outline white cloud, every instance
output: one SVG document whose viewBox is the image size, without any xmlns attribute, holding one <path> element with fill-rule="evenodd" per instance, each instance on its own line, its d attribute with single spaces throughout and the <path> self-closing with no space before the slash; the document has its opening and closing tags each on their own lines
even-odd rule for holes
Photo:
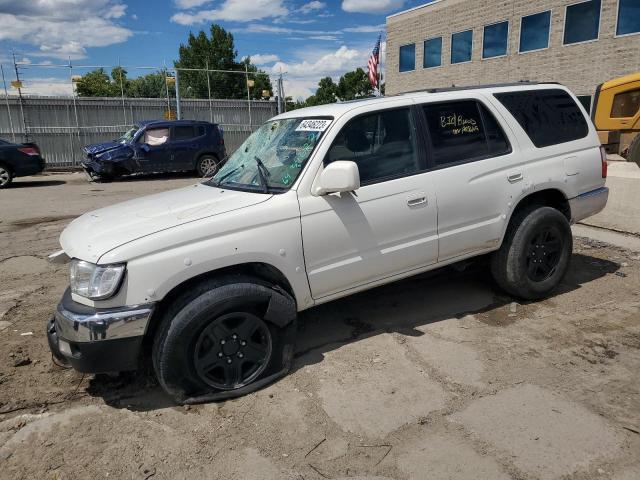
<svg viewBox="0 0 640 480">
<path fill-rule="evenodd" d="M 390 12 L 392 10 L 401 8 L 404 4 L 404 0 L 343 0 L 342 5 L 342 10 L 349 12 L 368 13 L 377 14 Z"/>
<path fill-rule="evenodd" d="M 125 16 L 127 6 L 116 0 L 39 0 L 27 2 L 16 2 L 12 0 L 0 0 L 0 41 L 12 41 L 35 46 L 39 50 L 29 55 L 59 58 L 68 58 L 77 59 L 86 57 L 86 48 L 101 47 L 124 42 L 134 35 L 132 31 L 118 24 L 114 20 Z"/>
<path fill-rule="evenodd" d="M 342 29 L 344 32 L 361 33 L 371 33 L 384 31 L 385 27 L 384 23 L 379 25 L 375 25 L 367 26 L 367 25 L 355 27 L 350 27 Z"/>
<path fill-rule="evenodd" d="M 225 0 L 218 9 L 196 11 L 195 13 L 190 13 L 180 12 L 172 16 L 171 20 L 176 23 L 183 25 L 191 25 L 211 21 L 231 21 L 244 22 L 266 18 L 283 16 L 289 13 L 288 9 L 283 5 L 283 0 Z"/>
<path fill-rule="evenodd" d="M 22 93 L 25 95 L 52 96 L 69 96 L 73 95 L 72 85 L 68 79 L 63 79 L 50 77 L 48 78 L 30 78 L 23 81 Z"/>
<path fill-rule="evenodd" d="M 279 56 L 274 54 L 254 54 L 249 56 L 252 64 L 255 65 L 263 65 L 276 62 L 280 60 Z M 244 56 L 243 61 L 245 57 Z"/>
<path fill-rule="evenodd" d="M 320 79 L 329 76 L 336 80 L 345 73 L 358 67 L 366 68 L 368 51 L 348 47 L 344 45 L 334 51 L 308 51 L 300 52 L 300 57 L 304 59 L 299 62 L 276 62 L 267 72 L 277 76 L 281 72 L 285 72 L 285 94 L 294 98 L 294 100 L 307 98 L 315 90 Z"/>
<path fill-rule="evenodd" d="M 211 2 L 211 0 L 175 0 L 175 4 L 177 8 L 182 9 L 188 9 L 198 7 Z"/>
<path fill-rule="evenodd" d="M 314 11 L 322 9 L 326 7 L 326 3 L 319 1 L 312 1 L 303 5 L 297 10 L 301 12 L 301 13 L 306 14 L 310 13 Z"/>
</svg>

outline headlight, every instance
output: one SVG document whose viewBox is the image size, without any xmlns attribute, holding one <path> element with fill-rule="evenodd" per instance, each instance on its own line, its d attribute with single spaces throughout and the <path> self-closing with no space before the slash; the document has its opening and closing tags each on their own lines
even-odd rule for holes
<svg viewBox="0 0 640 480">
<path fill-rule="evenodd" d="M 115 294 L 120 285 L 125 269 L 125 264 L 118 264 L 103 266 L 97 265 L 84 261 L 73 259 L 70 266 L 70 284 L 72 293 L 94 300 L 105 299 L 110 297 Z"/>
</svg>

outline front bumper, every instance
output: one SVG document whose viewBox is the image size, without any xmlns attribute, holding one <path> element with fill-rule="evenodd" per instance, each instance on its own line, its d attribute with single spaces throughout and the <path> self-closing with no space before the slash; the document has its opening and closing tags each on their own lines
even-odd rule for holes
<svg viewBox="0 0 640 480">
<path fill-rule="evenodd" d="M 143 338 L 154 310 L 154 304 L 108 309 L 95 309 L 72 301 L 70 290 L 68 288 L 47 325 L 47 336 L 52 353 L 58 360 L 70 363 L 73 368 L 83 373 L 98 373 L 134 370 L 138 367 Z"/>
<path fill-rule="evenodd" d="M 609 193 L 609 189 L 606 187 L 602 187 L 582 194 L 569 200 L 569 203 L 571 211 L 571 221 L 574 223 L 596 214 L 603 210 L 606 205 Z"/>
</svg>

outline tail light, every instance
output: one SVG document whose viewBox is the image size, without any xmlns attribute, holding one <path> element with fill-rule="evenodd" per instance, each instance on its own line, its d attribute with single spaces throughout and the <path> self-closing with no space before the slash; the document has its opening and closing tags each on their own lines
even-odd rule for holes
<svg viewBox="0 0 640 480">
<path fill-rule="evenodd" d="M 30 156 L 36 156 L 40 155 L 40 150 L 36 147 L 28 146 L 30 147 L 22 147 L 18 148 L 18 151 Z"/>
<path fill-rule="evenodd" d="M 602 177 L 603 179 L 607 177 L 607 155 L 606 150 L 604 146 L 600 146 L 601 162 L 601 167 Z"/>
</svg>

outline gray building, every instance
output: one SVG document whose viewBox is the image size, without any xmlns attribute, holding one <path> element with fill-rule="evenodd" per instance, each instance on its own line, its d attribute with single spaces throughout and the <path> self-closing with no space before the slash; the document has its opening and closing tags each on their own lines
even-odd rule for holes
<svg viewBox="0 0 640 480">
<path fill-rule="evenodd" d="M 604 81 L 640 70 L 640 0 L 590 0 L 584 1 L 536 0 L 436 0 L 431 2 L 387 17 L 386 91 L 387 95 L 435 87 L 461 86 L 522 81 L 555 81 L 568 86 L 588 107 L 597 86 Z"/>
</svg>

